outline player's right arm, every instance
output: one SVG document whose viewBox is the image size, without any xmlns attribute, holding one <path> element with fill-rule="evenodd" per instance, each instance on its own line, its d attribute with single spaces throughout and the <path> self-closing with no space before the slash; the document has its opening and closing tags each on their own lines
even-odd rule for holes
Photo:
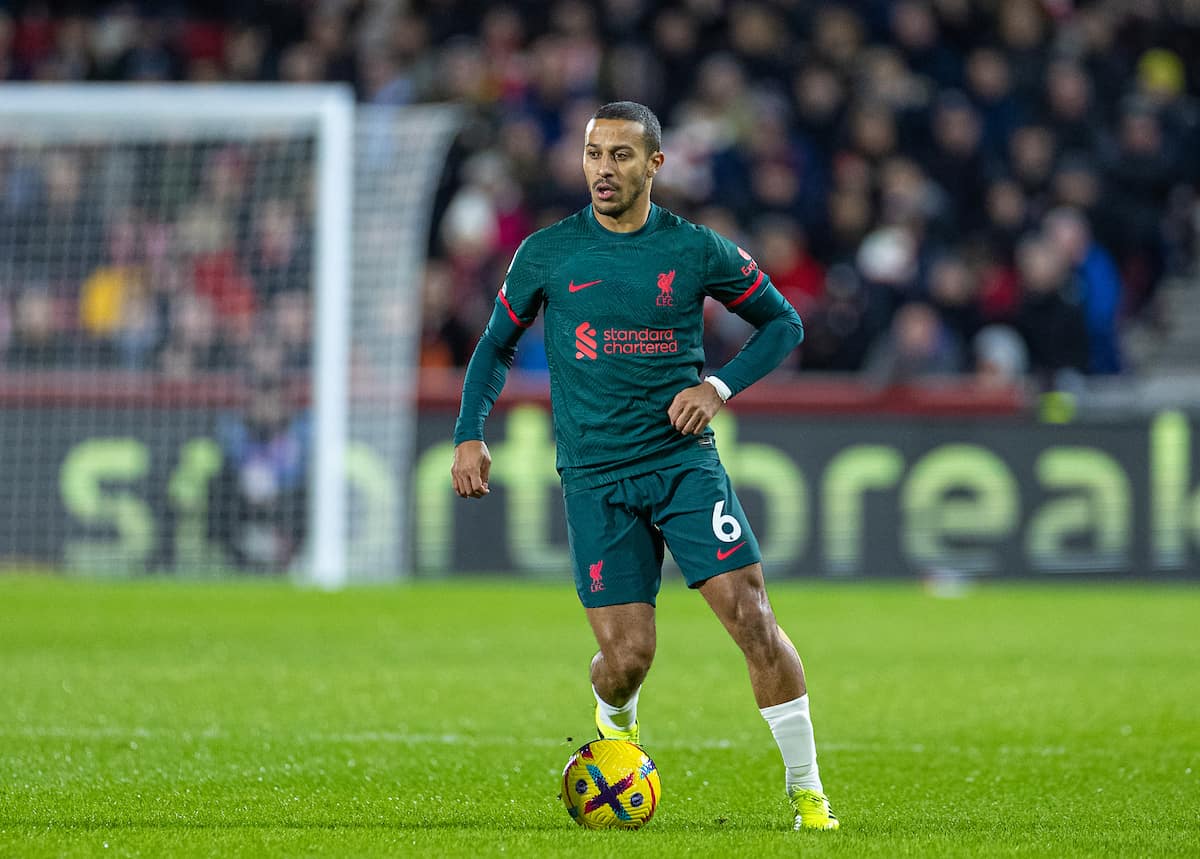
<svg viewBox="0 0 1200 859">
<path fill-rule="evenodd" d="M 535 265 L 528 261 L 524 243 L 515 256 L 496 299 L 491 317 L 471 357 L 465 374 L 460 409 L 454 432 L 455 449 L 451 473 L 454 490 L 462 498 L 478 498 L 487 494 L 491 457 L 483 438 L 483 426 L 501 392 L 515 356 L 517 343 L 524 331 L 532 325 L 543 300 Z"/>
</svg>

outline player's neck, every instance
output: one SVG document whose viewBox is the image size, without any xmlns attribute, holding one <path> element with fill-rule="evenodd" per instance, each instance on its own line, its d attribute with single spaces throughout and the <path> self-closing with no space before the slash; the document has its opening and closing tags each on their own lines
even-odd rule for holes
<svg viewBox="0 0 1200 859">
<path fill-rule="evenodd" d="M 641 229 L 647 222 L 652 207 L 648 192 L 639 198 L 627 209 L 616 216 L 605 215 L 597 211 L 593 205 L 592 213 L 598 223 L 606 230 L 616 233 L 630 233 Z"/>
</svg>

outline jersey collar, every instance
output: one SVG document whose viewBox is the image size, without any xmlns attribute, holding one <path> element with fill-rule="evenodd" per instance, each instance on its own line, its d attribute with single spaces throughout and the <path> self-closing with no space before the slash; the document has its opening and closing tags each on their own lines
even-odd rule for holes
<svg viewBox="0 0 1200 859">
<path fill-rule="evenodd" d="M 590 203 L 586 208 L 586 218 L 594 231 L 612 240 L 620 241 L 632 239 L 650 232 L 656 227 L 662 210 L 658 205 L 652 202 L 646 221 L 638 230 L 626 233 L 619 233 L 608 230 L 599 223 Z"/>
</svg>

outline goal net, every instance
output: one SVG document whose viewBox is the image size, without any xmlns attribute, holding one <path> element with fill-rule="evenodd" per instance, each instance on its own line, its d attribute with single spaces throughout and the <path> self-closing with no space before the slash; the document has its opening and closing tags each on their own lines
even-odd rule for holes
<svg viewBox="0 0 1200 859">
<path fill-rule="evenodd" d="M 450 108 L 365 108 L 342 87 L 10 87 L 0 87 L 0 549 L 0 566 L 125 576 L 149 573 L 290 575 L 327 585 L 400 576 L 407 565 L 407 490 L 413 434 L 420 291 L 432 196 L 456 122 Z"/>
</svg>

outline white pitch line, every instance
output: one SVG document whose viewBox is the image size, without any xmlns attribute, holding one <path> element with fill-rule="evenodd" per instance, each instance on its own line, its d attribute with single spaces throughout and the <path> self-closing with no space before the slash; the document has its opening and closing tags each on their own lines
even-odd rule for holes
<svg viewBox="0 0 1200 859">
<path fill-rule="evenodd" d="M 15 726 L 0 726 L 0 737 L 86 741 L 99 740 L 150 740 L 189 742 L 200 740 L 237 739 L 243 741 L 266 740 L 275 743 L 291 740 L 304 743 L 469 746 L 501 746 L 570 747 L 587 739 L 591 735 L 574 738 L 520 737 L 513 735 L 489 735 L 450 733 L 415 733 L 395 731 L 315 732 L 289 735 L 271 734 L 237 734 L 217 728 L 188 731 L 165 729 L 100 727 L 94 728 L 73 728 L 41 725 Z M 920 743 L 845 742 L 826 742 L 818 744 L 820 751 L 881 754 L 923 754 L 929 752 L 968 755 L 991 753 L 1042 756 L 1060 756 L 1068 753 L 1064 746 L 1024 746 L 1004 745 L 994 748 L 954 745 L 939 746 Z M 723 750 L 758 746 L 764 737 L 747 735 L 736 738 L 706 738 L 655 741 L 652 747 L 674 750 Z"/>
</svg>

